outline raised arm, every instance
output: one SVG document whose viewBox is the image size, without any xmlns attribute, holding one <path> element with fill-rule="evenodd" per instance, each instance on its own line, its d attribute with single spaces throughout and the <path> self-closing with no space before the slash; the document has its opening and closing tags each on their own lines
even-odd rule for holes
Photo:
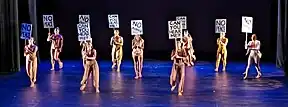
<svg viewBox="0 0 288 107">
<path fill-rule="evenodd" d="M 113 44 L 113 37 L 111 37 L 110 42 L 111 47 Z"/>
<path fill-rule="evenodd" d="M 51 37 L 52 37 L 51 33 L 48 33 L 47 41 L 51 41 Z"/>
</svg>

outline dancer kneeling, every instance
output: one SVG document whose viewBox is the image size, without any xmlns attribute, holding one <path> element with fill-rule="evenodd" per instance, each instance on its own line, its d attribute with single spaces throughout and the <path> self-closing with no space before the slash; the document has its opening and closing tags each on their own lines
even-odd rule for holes
<svg viewBox="0 0 288 107">
<path fill-rule="evenodd" d="M 172 87 L 171 86 L 171 91 L 173 91 L 176 87 L 177 84 L 176 81 L 178 75 L 179 84 L 178 82 L 178 95 L 182 95 L 184 87 L 185 71 L 185 66 L 184 61 L 186 57 L 187 59 L 187 55 L 185 49 L 184 50 L 183 45 L 179 40 L 176 45 L 176 49 L 173 50 L 171 56 L 171 60 L 173 60 L 173 65 L 170 77 L 170 84 Z"/>
<path fill-rule="evenodd" d="M 132 56 L 134 64 L 135 74 L 135 76 L 136 74 L 135 79 L 141 78 L 142 76 L 143 59 L 143 54 L 144 44 L 144 40 L 139 36 L 141 35 L 136 35 L 132 41 Z"/>
<path fill-rule="evenodd" d="M 38 48 L 34 43 L 34 39 L 32 36 L 29 40 L 29 44 L 25 46 L 24 51 L 24 55 L 26 58 L 26 70 L 27 74 L 30 79 L 30 83 L 31 83 L 30 87 L 34 87 L 36 81 L 37 73 L 37 54 L 36 54 L 38 50 Z"/>
<path fill-rule="evenodd" d="M 246 55 L 250 55 L 248 57 L 248 62 L 245 72 L 242 74 L 246 75 L 244 77 L 244 79 L 246 79 L 248 75 L 248 71 L 251 63 L 251 59 L 252 61 L 254 58 L 255 66 L 255 67 L 257 71 L 258 75 L 257 74 L 256 78 L 260 78 L 262 74 L 260 68 L 260 60 L 262 56 L 262 52 L 261 54 L 260 49 L 261 44 L 259 40 L 257 40 L 256 34 L 253 34 L 251 38 L 252 40 L 248 42 L 250 43 L 246 44 L 248 48 Z"/>
<path fill-rule="evenodd" d="M 99 90 L 99 68 L 98 64 L 96 60 L 96 56 L 97 54 L 95 48 L 94 50 L 91 42 L 87 42 L 87 49 L 84 54 L 85 64 L 85 71 L 83 75 L 83 78 L 82 78 L 80 90 L 84 90 L 86 88 L 87 82 L 88 79 L 90 74 L 92 73 L 93 77 L 93 84 L 95 88 L 97 93 L 101 92 Z M 91 69 L 93 70 L 90 70 Z"/>
</svg>

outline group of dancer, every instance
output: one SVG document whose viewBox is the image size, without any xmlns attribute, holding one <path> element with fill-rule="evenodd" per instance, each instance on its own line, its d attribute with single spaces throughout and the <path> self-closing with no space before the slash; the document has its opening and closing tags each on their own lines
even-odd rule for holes
<svg viewBox="0 0 288 107">
<path fill-rule="evenodd" d="M 187 32 L 189 31 L 185 29 L 183 38 L 179 39 L 180 40 L 175 39 L 175 49 L 173 49 L 171 55 L 171 59 L 173 62 L 170 78 L 171 91 L 175 91 L 174 90 L 178 84 L 178 95 L 182 95 L 183 93 L 185 77 L 185 70 L 186 66 L 193 66 L 196 59 L 192 42 L 193 41 L 192 36 Z M 92 38 L 90 37 L 89 39 L 80 42 L 82 59 L 83 59 L 83 66 L 85 70 L 82 78 L 81 83 L 80 90 L 85 90 L 87 83 L 88 77 L 92 72 L 93 80 L 93 85 L 96 89 L 96 93 L 99 93 L 99 66 L 96 59 L 97 55 L 97 52 L 92 43 Z M 36 81 L 37 71 L 37 55 L 38 47 L 33 43 L 35 42 L 32 36 L 28 41 L 28 45 L 25 45 L 24 51 L 24 55 L 26 58 L 26 71 L 31 83 L 30 87 L 34 87 Z M 260 59 L 262 55 L 260 51 L 260 46 L 261 44 L 259 40 L 257 40 L 256 34 L 253 34 L 249 43 L 244 45 L 247 47 L 248 63 L 246 69 L 244 73 L 244 79 L 246 79 L 248 75 L 248 71 L 252 60 L 254 60 L 256 70 L 258 74 L 255 78 L 260 78 L 262 74 L 260 68 Z M 59 56 L 62 51 L 63 45 L 63 36 L 59 33 L 60 29 L 58 27 L 54 29 L 54 34 L 48 33 L 47 41 L 51 42 L 50 55 L 51 53 L 51 70 L 55 70 L 55 61 L 57 61 L 60 69 L 63 68 L 63 63 L 60 59 Z M 139 35 L 135 35 L 132 41 L 132 56 L 134 64 L 135 76 L 134 78 L 137 79 L 142 78 L 143 59 L 144 49 L 144 39 Z M 124 41 L 123 37 L 119 35 L 119 30 L 115 29 L 113 38 L 111 36 L 110 44 L 112 47 L 111 58 L 112 56 L 112 69 L 116 68 L 116 72 L 120 72 L 121 63 L 123 55 L 123 48 Z M 216 55 L 216 64 L 215 71 L 218 72 L 219 66 L 221 59 L 222 59 L 223 66 L 222 71 L 226 71 L 227 47 L 228 42 L 228 38 L 225 37 L 225 33 L 221 33 L 219 38 L 217 38 L 217 43 L 218 47 Z M 175 82 L 179 79 L 178 83 Z"/>
</svg>

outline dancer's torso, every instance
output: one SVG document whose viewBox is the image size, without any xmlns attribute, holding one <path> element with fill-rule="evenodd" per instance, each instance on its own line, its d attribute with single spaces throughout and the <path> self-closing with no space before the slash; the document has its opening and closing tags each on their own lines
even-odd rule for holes
<svg viewBox="0 0 288 107">
<path fill-rule="evenodd" d="M 174 54 L 176 54 L 177 52 L 178 56 L 182 57 L 186 57 L 186 53 L 184 49 L 177 49 L 179 50 L 174 50 Z M 174 59 L 176 63 L 182 63 L 183 62 L 183 58 L 176 58 Z"/>
<path fill-rule="evenodd" d="M 227 50 L 225 43 L 226 44 L 228 40 L 227 38 L 218 38 L 218 41 L 223 43 L 224 44 L 219 43 L 218 46 L 217 52 L 219 53 L 222 52 L 220 53 L 225 53 Z"/>
<path fill-rule="evenodd" d="M 115 43 L 119 43 L 123 42 L 122 39 L 122 37 L 120 36 L 114 36 L 113 39 L 113 46 L 117 52 L 117 50 L 120 50 L 122 49 L 122 45 L 118 44 Z"/>
<path fill-rule="evenodd" d="M 85 53 L 87 57 L 92 57 L 96 54 L 95 51 L 97 50 L 94 49 L 89 50 L 91 51 L 87 50 L 86 51 Z M 95 61 L 96 59 L 97 58 L 93 59 L 87 59 L 87 61 Z"/>
<path fill-rule="evenodd" d="M 134 46 L 135 44 L 135 47 L 133 49 L 133 54 L 137 56 L 141 56 L 143 53 L 142 44 L 143 46 L 143 40 L 142 39 L 138 41 L 137 40 L 133 40 L 134 45 L 133 43 Z"/>
<path fill-rule="evenodd" d="M 58 34 L 60 35 L 57 35 L 53 34 L 51 38 L 52 44 L 51 45 L 51 49 L 57 49 L 61 48 L 62 43 L 61 42 L 63 38 L 62 39 L 62 35 Z"/>
<path fill-rule="evenodd" d="M 37 57 L 35 52 L 34 54 L 34 52 L 37 46 L 35 45 L 29 45 L 31 46 L 27 45 L 26 45 L 24 49 L 24 51 L 25 51 L 27 55 L 26 56 L 26 60 L 27 58 L 31 61 L 35 60 Z M 27 53 L 28 51 L 33 52 L 33 53 Z"/>
</svg>

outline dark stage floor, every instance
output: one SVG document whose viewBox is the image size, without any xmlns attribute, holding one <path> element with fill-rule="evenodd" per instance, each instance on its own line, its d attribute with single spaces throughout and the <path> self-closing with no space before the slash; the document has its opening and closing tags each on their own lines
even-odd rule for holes
<svg viewBox="0 0 288 107">
<path fill-rule="evenodd" d="M 253 79 L 256 75 L 255 69 L 251 70 L 248 80 L 242 80 L 242 74 L 246 63 L 230 62 L 228 64 L 227 72 L 214 73 L 214 63 L 206 62 L 198 62 L 194 68 L 187 68 L 186 73 L 185 87 L 183 96 L 177 96 L 176 92 L 170 92 L 169 79 L 171 68 L 171 61 L 144 61 L 143 78 L 140 80 L 134 80 L 134 73 L 131 61 L 125 61 L 122 65 L 122 71 L 119 73 L 110 70 L 111 63 L 107 61 L 103 61 L 99 62 L 100 70 L 100 94 L 96 94 L 92 86 L 91 80 L 86 92 L 79 91 L 81 77 L 82 77 L 83 70 L 81 60 L 78 61 L 64 61 L 64 69 L 60 71 L 49 71 L 50 66 L 48 61 L 42 62 L 39 66 L 38 77 L 38 81 L 35 88 L 30 88 L 28 79 L 26 73 L 22 71 L 13 75 L 0 76 L 0 92 L 1 98 L 0 103 L 0 107 L 83 107 L 109 107 L 113 106 L 118 107 L 144 107 L 142 106 L 156 107 L 160 106 L 167 107 L 177 107 L 181 106 L 192 107 L 251 107 L 288 107 L 288 80 L 283 77 L 283 71 L 276 69 L 274 64 L 262 63 L 263 78 L 259 79 Z"/>
</svg>

